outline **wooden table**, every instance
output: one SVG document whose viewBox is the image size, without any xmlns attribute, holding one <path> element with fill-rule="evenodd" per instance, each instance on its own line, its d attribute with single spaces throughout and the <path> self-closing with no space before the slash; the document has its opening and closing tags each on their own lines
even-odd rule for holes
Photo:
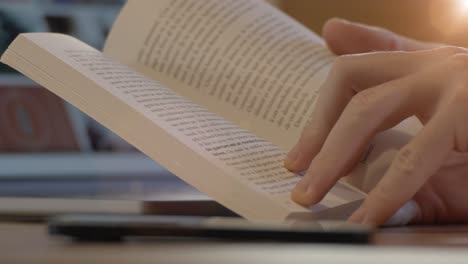
<svg viewBox="0 0 468 264">
<path fill-rule="evenodd" d="M 23 263 L 45 263 L 49 264 L 62 263 L 70 264 L 79 263 L 221 263 L 343 263 L 351 264 L 358 263 L 468 263 L 468 227 L 464 226 L 448 227 L 412 227 L 385 229 L 377 232 L 374 239 L 374 245 L 366 246 L 302 244 L 263 243 L 257 244 L 253 243 L 182 241 L 159 240 L 142 242 L 108 243 L 76 243 L 65 238 L 48 236 L 45 225 L 40 223 L 24 223 L 0 222 L 0 263 L 4 264 Z"/>
</svg>

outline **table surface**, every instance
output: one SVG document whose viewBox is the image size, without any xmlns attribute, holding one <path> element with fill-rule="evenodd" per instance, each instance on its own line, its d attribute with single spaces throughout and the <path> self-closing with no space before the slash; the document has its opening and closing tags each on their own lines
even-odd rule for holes
<svg viewBox="0 0 468 264">
<path fill-rule="evenodd" d="M 122 243 L 76 243 L 61 237 L 49 237 L 45 224 L 10 222 L 0 220 L 0 264 L 27 263 L 51 264 L 60 263 L 72 264 L 77 263 L 189 263 L 299 263 L 417 263 L 468 263 L 468 226 L 406 227 L 377 230 L 372 245 L 367 246 L 276 243 L 241 243 L 213 241 L 187 240 L 180 241 L 168 240 L 135 241 Z M 16 196 L 19 190 L 24 190 L 25 194 L 33 196 L 42 193 L 47 193 L 47 197 L 51 196 L 49 189 L 58 192 L 55 196 L 62 197 L 65 191 L 69 195 L 71 185 L 82 196 L 84 189 L 89 195 L 100 194 L 109 189 L 118 195 L 134 194 L 127 189 L 135 184 L 121 179 L 115 183 L 101 182 L 68 182 L 63 186 L 55 186 L 61 182 L 37 182 L 37 186 L 29 182 L 1 182 L 0 195 L 13 192 Z M 150 184 L 143 179 L 136 182 L 139 195 L 160 196 L 166 192 L 178 197 L 187 190 L 176 184 L 156 182 Z M 154 192 L 153 186 L 162 189 Z M 148 193 L 146 192 L 140 187 L 147 187 Z"/>
<path fill-rule="evenodd" d="M 446 263 L 449 258 L 451 263 L 468 263 L 468 226 L 410 227 L 384 229 L 378 230 L 373 238 L 373 245 L 366 246 L 287 243 L 242 243 L 199 240 L 168 240 L 134 241 L 122 243 L 76 243 L 62 237 L 49 237 L 45 224 L 40 223 L 10 222 L 0 220 L 0 264 L 21 263 L 33 263 L 46 264 L 65 263 L 69 264 L 80 263 L 210 263 L 344 263 L 396 263 L 400 258 L 399 263 Z M 23 182 L 2 182 L 0 193 L 4 195 L 6 191 L 17 193 L 22 187 L 29 196 L 39 193 L 47 193 L 47 197 L 51 196 L 49 189 L 68 193 L 70 188 L 57 188 L 57 182 L 38 182 L 39 187 L 29 184 L 27 189 Z M 82 195 L 83 190 L 95 192 L 101 194 L 106 190 L 111 189 L 119 195 L 132 193 L 125 188 L 135 185 L 122 180 L 110 186 L 108 182 L 79 182 L 72 187 Z M 179 195 L 188 191 L 177 184 L 160 182 L 150 184 L 141 179 L 137 186 L 156 186 L 165 192 L 148 189 L 152 195 L 156 193 L 160 199 L 162 192 Z M 138 195 L 148 195 L 138 187 Z M 57 193 L 57 197 L 62 197 L 64 193 Z M 71 185 L 68 181 L 65 187 Z M 44 192 L 44 185 L 48 188 Z M 90 188 L 90 184 L 96 188 Z"/>
<path fill-rule="evenodd" d="M 78 263 L 239 263 L 307 263 L 320 260 L 320 263 L 373 263 L 377 260 L 381 263 L 414 263 L 414 261 L 423 261 L 420 263 L 447 263 L 450 257 L 450 263 L 468 263 L 468 226 L 422 227 L 409 227 L 377 230 L 373 240 L 373 245 L 366 246 L 302 244 L 221 242 L 211 241 L 181 241 L 167 240 L 135 241 L 120 243 L 77 243 L 61 237 L 51 237 L 47 234 L 46 225 L 39 223 L 26 223 L 0 222 L 0 263 L 65 263 L 69 264 Z"/>
</svg>

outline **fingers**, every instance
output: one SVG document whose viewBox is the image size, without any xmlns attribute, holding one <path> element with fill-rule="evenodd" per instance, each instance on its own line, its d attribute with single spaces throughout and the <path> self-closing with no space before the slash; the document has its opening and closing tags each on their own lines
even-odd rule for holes
<svg viewBox="0 0 468 264">
<path fill-rule="evenodd" d="M 404 51 L 412 51 L 430 49 L 443 46 L 440 44 L 428 43 L 415 40 L 404 37 L 382 28 L 373 27 L 357 23 L 352 23 L 342 19 L 333 18 L 333 19 L 328 20 L 323 29 L 323 37 L 332 51 L 337 55 L 361 53 L 376 51 L 395 51 L 399 50 Z"/>
<path fill-rule="evenodd" d="M 409 201 L 426 182 L 440 167 L 453 148 L 453 126 L 448 115 L 444 114 L 436 114 L 429 122 L 408 145 L 401 149 L 394 159 L 392 164 L 387 172 L 382 179 L 377 185 L 369 194 L 362 206 L 350 217 L 350 221 L 371 225 L 381 225 L 395 213 L 405 202 Z"/>
<path fill-rule="evenodd" d="M 306 169 L 315 155 L 317 154 L 330 131 L 346 106 L 351 99 L 361 88 L 364 84 L 366 88 L 391 79 L 400 77 L 407 72 L 411 71 L 409 68 L 416 60 L 408 58 L 407 54 L 395 54 L 390 56 L 382 53 L 383 54 L 371 54 L 360 56 L 351 56 L 341 57 L 336 60 L 330 73 L 320 89 L 320 93 L 315 110 L 308 125 L 304 129 L 302 134 L 298 142 L 289 153 L 285 162 L 286 167 L 290 170 L 295 171 L 302 171 Z M 407 66 L 406 71 L 401 67 L 395 67 L 402 64 Z M 384 70 L 380 71 L 375 71 L 376 68 Z M 411 63 L 402 63 L 405 61 L 411 61 Z"/>
<path fill-rule="evenodd" d="M 367 89 L 356 94 L 346 106 L 326 138 L 315 157 L 307 157 L 313 160 L 306 173 L 292 192 L 292 199 L 301 205 L 309 205 L 319 202 L 340 178 L 348 174 L 356 165 L 376 133 L 394 126 L 408 117 L 420 113 L 434 113 L 438 104 L 441 89 L 457 74 L 446 71 L 454 68 L 453 60 L 449 58 L 448 62 L 443 60 L 432 67 L 428 67 L 413 74 Z M 312 144 L 305 142 L 299 142 L 299 149 L 305 149 L 304 153 L 319 144 L 317 139 L 309 139 Z M 411 61 L 415 61 L 415 57 L 411 57 Z"/>
<path fill-rule="evenodd" d="M 332 129 L 320 151 L 312 162 L 306 173 L 293 191 L 292 196 L 293 200 L 303 205 L 315 204 L 320 201 L 342 176 L 347 175 L 363 155 L 371 140 L 377 132 L 393 126 L 413 114 L 412 104 L 408 104 L 408 99 L 417 79 L 414 75 L 380 85 L 361 92 L 353 97 Z M 410 103 L 418 104 L 417 100 Z"/>
<path fill-rule="evenodd" d="M 338 59 L 335 63 L 331 72 L 321 88 L 321 92 L 314 112 L 310 124 L 306 126 L 298 142 L 289 153 L 285 161 L 286 167 L 292 171 L 302 171 L 308 168 L 312 160 L 322 147 L 325 140 L 346 106 L 355 94 L 369 87 L 373 87 L 382 83 L 408 75 L 418 70 L 423 66 L 461 52 L 465 52 L 465 49 L 459 48 L 442 48 L 437 50 L 409 53 L 376 53 L 354 56 L 345 56 Z"/>
</svg>

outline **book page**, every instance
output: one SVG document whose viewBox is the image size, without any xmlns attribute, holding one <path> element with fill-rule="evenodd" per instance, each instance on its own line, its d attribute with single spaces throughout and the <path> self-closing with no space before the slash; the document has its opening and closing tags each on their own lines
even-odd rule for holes
<svg viewBox="0 0 468 264">
<path fill-rule="evenodd" d="M 298 139 L 314 108 L 321 84 L 326 76 L 334 59 L 319 37 L 280 11 L 261 0 L 170 0 L 163 1 L 141 0 L 130 0 L 121 13 L 107 41 L 105 53 L 127 64 L 144 74 L 165 83 L 170 88 L 202 105 L 255 134 L 272 142 L 284 150 L 289 150 Z M 405 144 L 421 126 L 413 117 L 392 130 L 381 133 L 375 139 L 360 163 L 347 179 L 355 186 L 365 191 L 370 190 L 384 173 L 398 149 Z"/>
<path fill-rule="evenodd" d="M 362 199 L 362 194 L 343 184 L 336 186 L 342 190 L 338 193 L 332 191 L 320 204 L 310 209 L 302 207 L 290 201 L 289 194 L 291 187 L 298 181 L 299 176 L 288 171 L 281 165 L 285 152 L 270 142 L 260 138 L 201 106 L 179 95 L 158 82 L 147 78 L 84 44 L 72 38 L 55 34 L 27 34 L 21 36 L 9 49 L 3 59 L 10 65 L 26 74 L 108 127 L 175 174 L 232 210 L 251 220 L 281 220 L 291 213 L 296 212 L 322 211 L 326 209 Z M 47 76 L 49 80 L 43 81 Z"/>
<path fill-rule="evenodd" d="M 175 0 L 167 1 L 136 0 L 128 2 L 114 26 L 106 45 L 105 53 L 164 83 L 179 93 L 192 99 L 226 118 L 285 149 L 289 149 L 296 140 L 309 118 L 314 107 L 320 85 L 334 57 L 324 46 L 321 39 L 298 23 L 264 1 L 252 0 Z"/>
</svg>

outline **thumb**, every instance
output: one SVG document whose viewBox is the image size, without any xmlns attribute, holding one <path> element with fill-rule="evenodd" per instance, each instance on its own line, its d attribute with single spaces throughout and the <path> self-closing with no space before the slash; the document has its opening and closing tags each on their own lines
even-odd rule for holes
<svg viewBox="0 0 468 264">
<path fill-rule="evenodd" d="M 362 24 L 350 22 L 342 19 L 332 18 L 326 22 L 323 28 L 323 37 L 329 47 L 334 53 L 338 55 L 369 52 L 374 51 L 395 51 L 399 50 L 404 51 L 414 51 L 434 48 L 443 46 L 439 44 L 423 42 L 401 36 L 397 34 L 382 28 L 373 27 Z"/>
</svg>

